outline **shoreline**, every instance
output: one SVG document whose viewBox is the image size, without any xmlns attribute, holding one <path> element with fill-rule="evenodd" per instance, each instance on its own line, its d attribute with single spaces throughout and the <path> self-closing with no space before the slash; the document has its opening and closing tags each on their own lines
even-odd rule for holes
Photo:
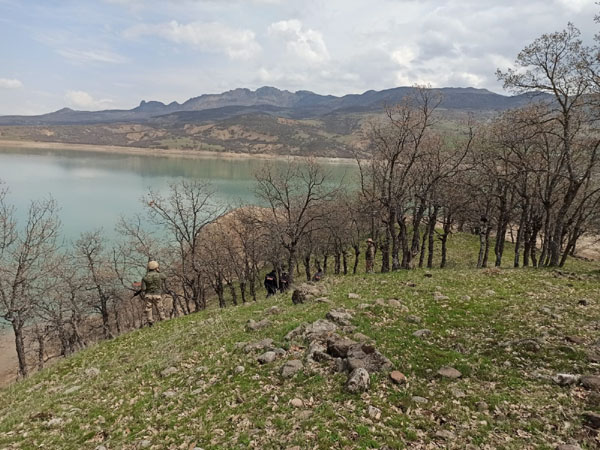
<svg viewBox="0 0 600 450">
<path fill-rule="evenodd" d="M 78 144 L 54 142 L 36 141 L 4 140 L 0 138 L 0 149 L 23 149 L 60 150 L 90 152 L 127 155 L 172 158 L 205 159 L 213 159 L 218 158 L 235 160 L 252 159 L 277 160 L 302 160 L 307 157 L 294 155 L 277 155 L 261 153 L 248 153 L 220 152 L 200 150 L 165 149 L 156 149 L 140 147 L 133 147 L 95 144 Z M 330 157 L 315 156 L 314 159 L 320 162 L 331 164 L 352 164 L 356 162 L 354 158 Z"/>
</svg>

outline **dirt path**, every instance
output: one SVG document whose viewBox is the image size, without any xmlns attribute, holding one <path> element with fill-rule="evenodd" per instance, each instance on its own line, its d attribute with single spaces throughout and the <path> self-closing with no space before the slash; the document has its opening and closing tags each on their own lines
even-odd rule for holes
<svg viewBox="0 0 600 450">
<path fill-rule="evenodd" d="M 15 349 L 14 337 L 11 331 L 7 328 L 0 327 L 0 387 L 6 386 L 16 379 L 17 357 Z"/>
</svg>

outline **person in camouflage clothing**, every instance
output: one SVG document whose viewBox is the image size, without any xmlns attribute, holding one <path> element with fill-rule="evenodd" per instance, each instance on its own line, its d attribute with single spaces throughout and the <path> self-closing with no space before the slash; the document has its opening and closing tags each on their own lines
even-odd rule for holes
<svg viewBox="0 0 600 450">
<path fill-rule="evenodd" d="M 141 290 L 143 294 L 142 298 L 144 299 L 145 305 L 146 324 L 151 327 L 154 322 L 153 313 L 153 309 L 155 306 L 158 312 L 159 320 L 164 320 L 163 307 L 163 298 L 166 276 L 159 272 L 159 264 L 155 261 L 150 261 L 147 266 L 148 270 L 147 274 L 143 277 L 142 282 Z"/>
<path fill-rule="evenodd" d="M 366 259 L 366 272 L 371 274 L 374 270 L 375 249 L 375 245 L 374 241 L 370 238 L 366 240 L 367 246 L 365 257 Z"/>
</svg>

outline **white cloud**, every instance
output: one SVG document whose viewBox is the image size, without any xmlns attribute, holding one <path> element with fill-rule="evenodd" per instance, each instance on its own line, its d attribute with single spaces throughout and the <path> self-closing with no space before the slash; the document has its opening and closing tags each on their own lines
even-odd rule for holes
<svg viewBox="0 0 600 450">
<path fill-rule="evenodd" d="M 60 49 L 56 51 L 62 56 L 74 62 L 81 63 L 123 63 L 127 61 L 127 59 L 120 55 L 109 51 L 99 50 L 86 50 L 64 49 Z"/>
<path fill-rule="evenodd" d="M 24 85 L 23 84 L 20 80 L 16 79 L 12 79 L 0 78 L 0 88 L 7 89 L 15 89 L 20 88 Z"/>
<path fill-rule="evenodd" d="M 194 22 L 187 24 L 181 24 L 174 20 L 167 23 L 153 25 L 147 24 L 136 25 L 125 31 L 125 37 L 134 38 L 149 35 L 153 35 L 178 44 L 187 44 L 208 52 L 224 52 L 232 59 L 249 59 L 259 53 L 261 49 L 255 38 L 255 34 L 252 30 L 235 29 L 219 23 L 214 22 L 208 23 Z"/>
<path fill-rule="evenodd" d="M 84 91 L 77 91 L 71 90 L 66 93 L 65 98 L 69 105 L 76 108 L 93 109 L 103 109 L 109 107 L 113 102 L 109 99 L 101 99 L 97 100 L 93 98 L 93 96 L 88 93 Z"/>
<path fill-rule="evenodd" d="M 273 23 L 268 27 L 268 35 L 285 40 L 288 52 L 297 57 L 304 63 L 318 64 L 323 63 L 329 60 L 330 56 L 325 43 L 321 32 L 309 28 L 305 29 L 299 20 L 294 19 L 290 20 L 286 20 Z"/>
</svg>

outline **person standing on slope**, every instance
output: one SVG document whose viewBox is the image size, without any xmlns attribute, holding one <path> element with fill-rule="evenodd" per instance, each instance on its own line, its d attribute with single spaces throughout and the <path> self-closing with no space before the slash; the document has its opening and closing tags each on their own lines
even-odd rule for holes
<svg viewBox="0 0 600 450">
<path fill-rule="evenodd" d="M 374 241 L 370 238 L 368 238 L 366 242 L 367 243 L 367 247 L 365 256 L 366 260 L 366 272 L 371 274 L 374 270 L 375 247 L 375 245 Z"/>
<path fill-rule="evenodd" d="M 165 291 L 165 284 L 166 276 L 159 272 L 159 265 L 157 261 L 150 261 L 147 267 L 148 271 L 142 280 L 141 290 L 145 304 L 146 326 L 152 326 L 154 322 L 153 313 L 153 308 L 156 307 L 160 321 L 164 320 L 163 307 L 163 294 Z"/>
</svg>

